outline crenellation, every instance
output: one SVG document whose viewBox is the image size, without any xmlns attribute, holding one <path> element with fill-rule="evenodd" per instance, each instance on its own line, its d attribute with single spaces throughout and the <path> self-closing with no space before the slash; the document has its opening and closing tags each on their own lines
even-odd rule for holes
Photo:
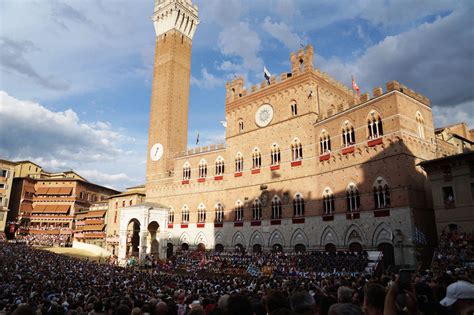
<svg viewBox="0 0 474 315">
<path fill-rule="evenodd" d="M 365 93 L 361 95 L 360 98 L 360 102 L 362 103 L 367 102 L 370 98 L 369 94 L 367 93 Z"/>
<path fill-rule="evenodd" d="M 383 89 L 381 87 L 377 87 L 373 89 L 373 96 L 374 98 L 382 95 L 383 93 Z"/>
</svg>

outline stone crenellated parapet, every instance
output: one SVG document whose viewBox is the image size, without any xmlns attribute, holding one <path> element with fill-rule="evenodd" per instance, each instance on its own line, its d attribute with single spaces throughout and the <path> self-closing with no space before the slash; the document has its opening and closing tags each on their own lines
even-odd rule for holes
<svg viewBox="0 0 474 315">
<path fill-rule="evenodd" d="M 222 150 L 225 149 L 225 145 L 221 143 L 222 144 L 212 144 L 208 146 L 204 146 L 192 148 L 185 151 L 180 152 L 175 155 L 174 158 L 178 158 L 182 157 L 195 155 L 198 154 L 205 153 Z"/>
</svg>

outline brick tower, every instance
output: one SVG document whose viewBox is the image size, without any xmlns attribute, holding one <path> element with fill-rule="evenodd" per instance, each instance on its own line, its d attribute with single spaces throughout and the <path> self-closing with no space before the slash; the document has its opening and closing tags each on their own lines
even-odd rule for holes
<svg viewBox="0 0 474 315">
<path fill-rule="evenodd" d="M 148 144 L 146 184 L 148 190 L 159 182 L 171 176 L 173 172 L 173 160 L 174 154 L 187 150 L 188 112 L 188 107 L 190 80 L 192 40 L 198 24 L 198 8 L 192 4 L 192 0 L 155 0 L 154 13 L 152 17 L 156 35 L 155 57 L 150 110 L 150 120 Z"/>
</svg>

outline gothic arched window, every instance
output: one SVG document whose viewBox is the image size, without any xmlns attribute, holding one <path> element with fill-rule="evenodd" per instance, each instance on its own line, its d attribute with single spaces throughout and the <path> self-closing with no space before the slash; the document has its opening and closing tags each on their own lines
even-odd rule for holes
<svg viewBox="0 0 474 315">
<path fill-rule="evenodd" d="M 342 139 L 343 147 L 347 147 L 355 144 L 355 133 L 354 128 L 350 122 L 348 121 L 346 121 L 343 126 L 342 129 Z"/>
<path fill-rule="evenodd" d="M 350 183 L 346 189 L 347 209 L 348 212 L 355 212 L 359 211 L 360 207 L 360 198 L 359 191 L 355 185 L 356 184 Z"/>
<path fill-rule="evenodd" d="M 296 161 L 304 159 L 303 158 L 303 150 L 302 145 L 299 139 L 297 138 L 295 138 L 292 143 L 291 146 L 292 157 L 292 161 Z"/>
<path fill-rule="evenodd" d="M 369 140 L 381 137 L 383 134 L 383 127 L 382 120 L 378 112 L 374 111 L 371 111 L 367 119 L 368 137 Z"/>
<path fill-rule="evenodd" d="M 219 176 L 224 174 L 224 166 L 225 168 L 224 159 L 220 156 L 216 159 L 215 166 L 215 175 Z"/>
<path fill-rule="evenodd" d="M 217 203 L 215 208 L 216 214 L 215 221 L 219 223 L 223 222 L 224 220 L 224 208 L 222 204 L 223 203 Z"/>
<path fill-rule="evenodd" d="M 272 199 L 271 207 L 272 209 L 272 219 L 281 219 L 282 215 L 282 206 L 280 198 L 278 196 L 274 196 Z"/>
<path fill-rule="evenodd" d="M 202 159 L 199 164 L 199 168 L 198 166 L 199 172 L 199 178 L 206 178 L 207 176 L 207 164 L 205 160 L 203 159 Z"/>
<path fill-rule="evenodd" d="M 238 173 L 243 172 L 244 166 L 244 160 L 242 154 L 239 152 L 236 157 L 235 160 L 235 172 Z"/>
<path fill-rule="evenodd" d="M 279 165 L 281 161 L 281 155 L 279 146 L 275 143 L 274 143 L 271 148 L 271 165 Z"/>
<path fill-rule="evenodd" d="M 206 209 L 204 205 L 204 204 L 201 203 L 198 207 L 198 222 L 200 223 L 204 223 L 206 220 Z"/>
<path fill-rule="evenodd" d="M 320 135 L 320 155 L 323 155 L 329 153 L 331 150 L 331 141 L 329 133 L 325 130 L 322 130 L 321 134 Z"/>
<path fill-rule="evenodd" d="M 374 201 L 375 209 L 380 209 L 385 208 L 390 206 L 390 190 L 388 185 L 385 180 L 381 177 L 378 177 L 375 182 L 373 187 Z"/>
<path fill-rule="evenodd" d="M 261 154 L 259 149 L 258 148 L 254 148 L 254 150 L 252 154 L 252 167 L 253 169 L 257 169 L 261 168 Z"/>
<path fill-rule="evenodd" d="M 252 205 L 252 219 L 255 220 L 261 220 L 262 216 L 262 205 L 260 199 L 255 199 Z"/>
<path fill-rule="evenodd" d="M 326 187 L 323 193 L 323 206 L 324 214 L 328 215 L 334 213 L 335 211 L 335 200 L 334 195 L 332 191 L 329 187 Z"/>
<path fill-rule="evenodd" d="M 183 166 L 183 180 L 189 180 L 191 177 L 191 167 L 189 163 L 190 162 L 186 162 Z"/>
<path fill-rule="evenodd" d="M 243 219 L 244 215 L 243 214 L 243 206 L 241 201 L 239 199 L 236 203 L 235 208 L 235 221 L 239 222 L 244 220 Z"/>
<path fill-rule="evenodd" d="M 294 217 L 297 217 L 304 216 L 305 210 L 305 204 L 304 199 L 300 193 L 297 193 L 294 198 L 293 201 L 293 213 Z"/>
</svg>

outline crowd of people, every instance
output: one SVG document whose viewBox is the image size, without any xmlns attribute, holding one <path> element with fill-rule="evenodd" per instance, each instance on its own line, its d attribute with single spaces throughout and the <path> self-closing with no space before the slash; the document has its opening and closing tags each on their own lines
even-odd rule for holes
<svg viewBox="0 0 474 315">
<path fill-rule="evenodd" d="M 170 266 L 174 269 L 179 269 L 189 271 L 195 270 L 221 274 L 237 274 L 256 273 L 265 275 L 282 276 L 313 276 L 317 275 L 322 276 L 331 274 L 352 273 L 363 273 L 368 263 L 368 256 L 366 252 L 305 252 L 299 253 L 277 252 L 241 253 L 237 252 L 233 253 L 225 252 L 203 252 L 186 251 L 178 252 L 170 261 Z"/>
<path fill-rule="evenodd" d="M 438 241 L 439 241 L 438 250 L 435 252 L 433 260 L 433 269 L 441 271 L 444 270 L 450 273 L 454 273 L 466 268 L 474 268 L 474 233 L 465 233 L 455 230 L 453 231 L 443 231 L 440 235 Z"/>
<path fill-rule="evenodd" d="M 225 314 L 229 315 L 264 314 L 364 314 L 397 314 L 403 309 L 412 314 L 460 314 L 459 306 L 468 309 L 474 298 L 474 286 L 467 281 L 472 280 L 472 270 L 466 267 L 460 268 L 453 273 L 425 271 L 414 274 L 407 287 L 397 275 L 386 273 L 379 277 L 369 274 L 336 273 L 325 275 L 312 274 L 304 276 L 272 276 L 226 275 L 196 271 L 187 273 L 161 272 L 157 269 L 145 270 L 126 268 L 59 255 L 22 244 L 0 243 L 0 312 L 8 314 L 73 314 L 160 315 L 171 315 L 197 314 L 202 315 Z"/>
<path fill-rule="evenodd" d="M 18 234 L 15 239 L 16 242 L 21 243 L 25 243 L 32 246 L 47 247 L 64 247 L 70 245 L 70 234 L 25 234 L 27 235 Z"/>
</svg>

